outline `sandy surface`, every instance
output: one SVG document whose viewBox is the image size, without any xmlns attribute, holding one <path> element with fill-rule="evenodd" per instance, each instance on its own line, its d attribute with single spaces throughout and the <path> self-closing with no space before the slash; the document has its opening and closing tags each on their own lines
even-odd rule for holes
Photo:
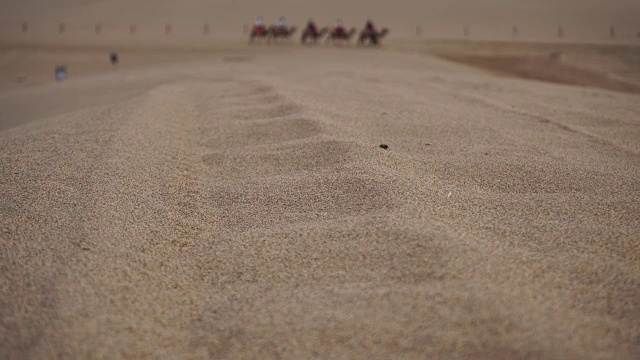
<svg viewBox="0 0 640 360">
<path fill-rule="evenodd" d="M 547 43 L 513 42 L 499 41 L 436 41 L 418 42 L 414 41 L 403 47 L 407 51 L 418 51 L 445 59 L 489 70 L 495 73 L 522 78 L 582 86 L 588 86 L 633 93 L 640 93 L 640 45 L 607 44 Z"/>
<path fill-rule="evenodd" d="M 397 42 L 390 38 L 385 49 L 273 47 L 251 47 L 232 41 L 188 50 L 126 46 L 118 69 L 107 64 L 108 44 L 43 45 L 5 44 L 0 49 L 0 359 L 99 358 L 563 358 L 638 359 L 640 352 L 640 104 L 638 93 L 610 90 L 595 80 L 575 86 L 497 75 L 485 57 L 514 56 L 536 61 L 549 50 L 542 45 L 467 45 L 440 43 L 438 49 L 464 58 L 461 65 L 432 56 L 434 43 Z M 632 51 L 599 59 L 576 56 L 569 46 L 560 62 L 636 85 Z M 71 78 L 61 83 L 52 82 L 54 65 L 67 63 Z M 519 70 L 505 74 L 541 79 Z"/>
<path fill-rule="evenodd" d="M 289 49 L 286 53 L 231 57 L 211 55 L 209 60 L 118 71 L 64 82 L 32 86 L 0 94 L 1 216 L 0 358 L 95 357 L 307 357 L 431 356 L 456 357 L 636 358 L 640 353 L 640 226 L 639 222 L 640 112 L 637 95 L 497 77 L 421 55 L 362 49 Z"/>
</svg>

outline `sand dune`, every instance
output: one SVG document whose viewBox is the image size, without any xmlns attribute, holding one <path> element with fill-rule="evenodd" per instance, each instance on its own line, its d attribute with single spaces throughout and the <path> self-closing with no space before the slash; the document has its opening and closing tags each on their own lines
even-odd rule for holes
<svg viewBox="0 0 640 360">
<path fill-rule="evenodd" d="M 143 30 L 132 40 L 125 27 L 142 14 L 141 29 L 167 21 L 162 15 L 172 14 L 198 31 L 204 2 L 157 2 L 154 14 L 147 2 L 64 1 L 45 3 L 37 1 L 6 2 L 0 58 L 0 358 L 176 358 L 590 358 L 635 359 L 640 356 L 640 110 L 638 99 L 637 48 L 625 46 L 429 41 L 389 38 L 381 49 L 347 47 L 247 46 L 244 38 L 165 37 L 147 38 Z M 369 13 L 393 25 L 423 17 L 416 11 L 408 17 L 406 8 L 441 9 L 423 18 L 436 19 L 455 11 L 438 2 L 388 4 L 374 1 Z M 8 34 L 28 15 L 32 24 L 56 23 L 65 14 L 71 27 L 66 35 Z M 296 17 L 308 11 L 333 19 L 333 3 L 300 4 L 282 0 Z M 590 2 L 592 14 L 634 14 L 638 7 L 630 3 Z M 549 11 L 551 5 L 514 2 L 497 20 Z M 253 4 L 224 2 L 232 10 L 215 15 L 222 27 L 242 20 Z M 83 35 L 98 18 L 107 18 L 103 40 Z M 69 79 L 56 84 L 52 67 L 63 63 L 69 67 Z M 362 2 L 345 6 L 345 20 L 362 15 Z M 115 43 L 123 61 L 113 68 L 106 59 Z M 554 16 L 573 12 L 572 2 L 559 2 Z M 590 14 L 575 17 L 589 30 Z M 442 25 L 457 29 L 463 15 Z M 482 18 L 492 15 L 461 1 Z M 261 5 L 266 17 L 281 11 Z M 548 54 L 559 50 L 564 55 L 551 61 Z"/>
<path fill-rule="evenodd" d="M 1 94 L 1 235 L 0 354 L 3 358 L 163 357 L 168 358 L 273 357 L 457 357 L 634 358 L 638 356 L 640 277 L 637 241 L 640 237 L 638 179 L 640 141 L 637 95 L 496 77 L 421 55 L 367 50 L 298 49 L 284 54 L 245 53 L 242 61 L 222 53 L 200 62 L 182 62 L 94 75 L 58 84 L 36 85 Z"/>
</svg>

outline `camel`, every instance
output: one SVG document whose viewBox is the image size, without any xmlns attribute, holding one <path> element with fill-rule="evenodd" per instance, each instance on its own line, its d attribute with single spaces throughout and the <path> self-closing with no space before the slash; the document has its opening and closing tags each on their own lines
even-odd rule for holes
<svg viewBox="0 0 640 360">
<path fill-rule="evenodd" d="M 314 30 L 308 28 L 303 31 L 301 39 L 301 44 L 305 44 L 307 40 L 311 40 L 314 44 L 326 34 L 329 30 L 326 26 L 318 31 L 312 31 Z"/>
<path fill-rule="evenodd" d="M 256 39 L 263 39 L 267 41 L 268 44 L 271 41 L 279 38 L 286 39 L 290 38 L 296 31 L 296 27 L 292 27 L 288 29 L 280 29 L 275 26 L 265 27 L 256 27 L 254 26 L 251 31 L 249 41 L 250 44 Z"/>
<path fill-rule="evenodd" d="M 336 29 L 332 30 L 327 38 L 327 44 L 330 40 L 333 43 L 337 42 L 335 41 L 341 42 L 348 43 L 356 32 L 357 31 L 355 28 L 351 28 L 348 32 L 342 31 L 336 31 Z"/>
<path fill-rule="evenodd" d="M 378 45 L 380 41 L 383 37 L 389 33 L 389 30 L 386 28 L 382 28 L 382 30 L 378 32 L 378 31 L 367 29 L 361 31 L 358 42 L 359 45 L 364 45 L 368 41 L 370 45 L 374 46 Z"/>
<path fill-rule="evenodd" d="M 268 31 L 268 38 L 267 36 L 268 41 L 271 40 L 276 41 L 274 40 L 281 39 L 290 39 L 297 29 L 295 26 L 293 26 L 287 29 L 282 29 L 275 26 L 271 26 Z"/>
</svg>

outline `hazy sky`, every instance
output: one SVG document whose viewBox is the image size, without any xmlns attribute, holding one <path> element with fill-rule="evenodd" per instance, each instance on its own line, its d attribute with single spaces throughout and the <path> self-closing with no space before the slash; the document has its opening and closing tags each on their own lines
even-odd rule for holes
<svg viewBox="0 0 640 360">
<path fill-rule="evenodd" d="M 610 25 L 614 25 L 622 32 L 635 35 L 640 29 L 640 0 L 387 0 L 157 0 L 0 0 L 0 16 L 4 27 L 13 22 L 29 19 L 34 22 L 82 21 L 89 23 L 98 21 L 115 24 L 133 22 L 143 24 L 169 21 L 178 24 L 209 22 L 215 27 L 234 26 L 251 21 L 254 16 L 263 15 L 271 21 L 281 14 L 287 16 L 291 22 L 301 24 L 311 16 L 320 24 L 328 23 L 338 17 L 344 18 L 346 22 L 359 24 L 368 17 L 397 28 L 412 29 L 417 23 L 430 31 L 457 29 L 465 24 L 488 31 L 517 25 L 523 29 L 552 32 L 559 24 L 576 32 L 604 33 Z"/>
</svg>

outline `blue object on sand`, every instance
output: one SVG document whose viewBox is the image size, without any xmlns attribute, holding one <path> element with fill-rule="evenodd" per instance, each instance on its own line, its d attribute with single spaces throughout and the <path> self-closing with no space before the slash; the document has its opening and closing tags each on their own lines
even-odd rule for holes
<svg viewBox="0 0 640 360">
<path fill-rule="evenodd" d="M 55 68 L 55 76 L 57 81 L 61 81 L 65 79 L 67 75 L 66 67 L 61 65 Z"/>
</svg>

